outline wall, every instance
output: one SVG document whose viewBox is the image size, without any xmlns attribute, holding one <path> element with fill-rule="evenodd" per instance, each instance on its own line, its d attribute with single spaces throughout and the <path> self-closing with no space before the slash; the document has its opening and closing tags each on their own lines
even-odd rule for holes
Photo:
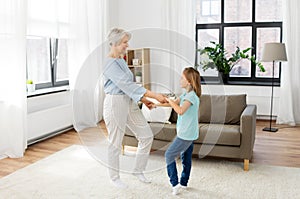
<svg viewBox="0 0 300 199">
<path fill-rule="evenodd" d="M 257 115 L 262 119 L 269 119 L 270 109 L 270 105 L 271 87 L 257 86 L 242 86 L 234 85 L 230 86 L 226 85 L 227 86 L 221 85 L 202 85 L 203 91 L 203 93 L 210 94 L 227 94 L 225 95 L 234 94 L 240 94 L 244 93 L 247 94 L 247 103 L 250 104 L 256 104 L 257 106 Z M 277 115 L 279 102 L 279 98 L 280 88 L 278 87 L 274 87 L 273 107 L 273 111 L 272 115 Z"/>
<path fill-rule="evenodd" d="M 152 1 L 146 0 L 118 0 L 118 5 L 119 9 L 118 16 L 118 22 L 119 26 L 128 30 L 130 30 L 142 28 L 157 27 L 161 27 L 161 16 L 157 13 L 161 13 L 162 3 L 164 1 L 158 0 L 150 0 Z"/>
</svg>

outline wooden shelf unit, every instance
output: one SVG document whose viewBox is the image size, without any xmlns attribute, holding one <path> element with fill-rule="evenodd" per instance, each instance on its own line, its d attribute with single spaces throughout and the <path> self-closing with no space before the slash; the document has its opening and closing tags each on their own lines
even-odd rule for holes
<svg viewBox="0 0 300 199">
<path fill-rule="evenodd" d="M 151 86 L 150 85 L 150 49 L 148 48 L 138 48 L 136 49 L 127 49 L 126 56 L 126 61 L 128 65 L 128 66 L 134 75 L 134 81 L 136 81 L 136 79 L 135 75 L 139 72 L 141 72 L 142 76 L 141 82 L 137 82 L 137 84 L 140 84 L 145 87 L 145 88 L 150 90 Z M 139 60 L 139 64 L 137 65 L 133 65 L 133 59 L 137 59 Z"/>
</svg>

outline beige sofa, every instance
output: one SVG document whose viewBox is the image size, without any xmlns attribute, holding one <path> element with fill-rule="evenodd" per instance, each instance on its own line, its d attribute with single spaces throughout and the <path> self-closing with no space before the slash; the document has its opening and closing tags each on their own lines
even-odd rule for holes
<svg viewBox="0 0 300 199">
<path fill-rule="evenodd" d="M 197 154 L 200 156 L 198 157 L 209 156 L 244 159 L 244 169 L 246 172 L 249 168 L 249 161 L 252 156 L 256 130 L 256 105 L 246 105 L 246 95 L 202 95 L 200 99 L 199 116 L 199 138 L 194 141 L 194 149 L 193 154 Z M 170 119 L 171 124 L 154 123 L 150 123 L 150 125 L 154 134 L 154 141 L 151 149 L 160 150 L 166 150 L 169 143 L 173 140 L 176 135 L 176 125 L 177 115 L 173 110 Z M 130 130 L 127 128 L 123 141 L 123 145 L 137 146 L 137 141 Z"/>
</svg>

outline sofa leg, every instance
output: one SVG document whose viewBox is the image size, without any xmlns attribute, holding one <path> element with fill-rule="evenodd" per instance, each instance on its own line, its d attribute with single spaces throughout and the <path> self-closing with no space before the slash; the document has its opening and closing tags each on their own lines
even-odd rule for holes
<svg viewBox="0 0 300 199">
<path fill-rule="evenodd" d="M 248 159 L 244 159 L 244 171 L 249 171 L 249 160 Z"/>
<path fill-rule="evenodd" d="M 125 153 L 125 145 L 122 144 L 121 154 L 124 155 Z"/>
</svg>

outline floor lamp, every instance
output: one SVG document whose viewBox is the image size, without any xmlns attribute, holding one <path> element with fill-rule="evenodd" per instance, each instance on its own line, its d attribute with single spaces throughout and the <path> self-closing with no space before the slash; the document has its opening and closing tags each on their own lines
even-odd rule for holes
<svg viewBox="0 0 300 199">
<path fill-rule="evenodd" d="M 287 57 L 284 43 L 265 43 L 264 46 L 262 56 L 262 62 L 273 62 L 272 79 L 272 85 L 271 98 L 270 117 L 270 122 L 269 127 L 265 127 L 262 131 L 277 132 L 278 130 L 277 128 L 273 128 L 271 127 L 272 119 L 273 100 L 273 96 L 274 78 L 274 68 L 275 62 L 287 61 Z"/>
</svg>

